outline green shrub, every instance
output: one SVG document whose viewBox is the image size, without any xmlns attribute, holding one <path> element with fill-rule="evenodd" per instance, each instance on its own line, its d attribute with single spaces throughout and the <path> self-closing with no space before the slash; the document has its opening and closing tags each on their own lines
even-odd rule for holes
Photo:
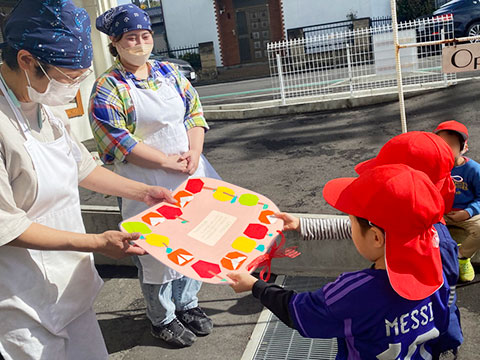
<svg viewBox="0 0 480 360">
<path fill-rule="evenodd" d="M 193 53 L 190 52 L 183 54 L 180 58 L 190 63 L 193 68 L 198 71 L 199 70 L 201 69 L 201 62 L 200 55 L 196 53 Z"/>
<path fill-rule="evenodd" d="M 413 20 L 422 16 L 430 16 L 435 10 L 435 0 L 397 0 L 397 11 L 398 21 L 401 22 Z"/>
</svg>

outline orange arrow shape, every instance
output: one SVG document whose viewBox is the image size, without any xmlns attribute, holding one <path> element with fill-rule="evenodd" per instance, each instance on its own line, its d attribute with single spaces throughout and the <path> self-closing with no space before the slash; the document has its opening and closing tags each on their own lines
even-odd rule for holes
<svg viewBox="0 0 480 360">
<path fill-rule="evenodd" d="M 154 226 L 165 221 L 165 218 L 159 214 L 158 213 L 150 212 L 142 217 L 142 221 L 147 224 L 153 226 Z"/>
</svg>

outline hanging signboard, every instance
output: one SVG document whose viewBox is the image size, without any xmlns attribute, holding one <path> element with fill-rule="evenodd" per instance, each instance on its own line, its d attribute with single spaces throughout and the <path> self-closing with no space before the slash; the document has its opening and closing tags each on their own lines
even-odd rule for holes
<svg viewBox="0 0 480 360">
<path fill-rule="evenodd" d="M 442 69 L 443 73 L 452 73 L 473 71 L 480 70 L 480 43 L 469 43 L 466 44 L 444 47 L 442 54 Z"/>
</svg>

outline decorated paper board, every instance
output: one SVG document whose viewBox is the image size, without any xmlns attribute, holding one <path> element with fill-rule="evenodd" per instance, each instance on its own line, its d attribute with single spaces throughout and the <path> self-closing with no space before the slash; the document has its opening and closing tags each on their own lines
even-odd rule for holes
<svg viewBox="0 0 480 360">
<path fill-rule="evenodd" d="M 173 192 L 177 204 L 160 203 L 121 223 L 120 227 L 122 231 L 130 233 L 139 232 L 143 236 L 134 242 L 164 264 L 188 277 L 210 283 L 227 283 L 226 274 L 233 271 L 251 272 L 255 269 L 247 266 L 266 253 L 273 244 L 278 233 L 283 227 L 283 221 L 272 216 L 278 209 L 272 201 L 262 195 L 220 180 L 208 178 L 194 178 L 186 181 Z"/>
</svg>

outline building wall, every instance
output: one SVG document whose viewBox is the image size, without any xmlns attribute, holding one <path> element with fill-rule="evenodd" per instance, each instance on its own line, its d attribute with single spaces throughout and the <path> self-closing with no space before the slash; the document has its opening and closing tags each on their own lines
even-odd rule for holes
<svg viewBox="0 0 480 360">
<path fill-rule="evenodd" d="M 354 13 L 358 18 L 365 17 L 372 17 L 387 16 L 391 15 L 390 0 L 335 0 L 333 5 L 327 5 L 332 3 L 326 0 L 282 0 L 283 8 L 285 31 L 289 29 L 311 25 L 347 20 L 347 14 Z"/>
<path fill-rule="evenodd" d="M 216 10 L 219 39 L 221 43 L 221 50 L 222 62 L 224 66 L 229 66 L 241 63 L 240 62 L 240 55 L 236 33 L 236 27 L 235 12 L 232 0 L 224 0 L 220 3 L 214 0 Z"/>
<path fill-rule="evenodd" d="M 199 43 L 213 41 L 214 45 L 217 66 L 222 66 L 220 47 L 216 25 L 214 4 L 212 0 L 163 0 L 162 2 L 166 31 L 169 44 L 171 48 L 185 46 L 195 45 Z"/>
<path fill-rule="evenodd" d="M 279 41 L 283 39 L 286 32 L 284 25 L 283 8 L 281 0 L 269 0 L 270 22 L 271 34 L 272 36 L 271 41 Z"/>
</svg>

